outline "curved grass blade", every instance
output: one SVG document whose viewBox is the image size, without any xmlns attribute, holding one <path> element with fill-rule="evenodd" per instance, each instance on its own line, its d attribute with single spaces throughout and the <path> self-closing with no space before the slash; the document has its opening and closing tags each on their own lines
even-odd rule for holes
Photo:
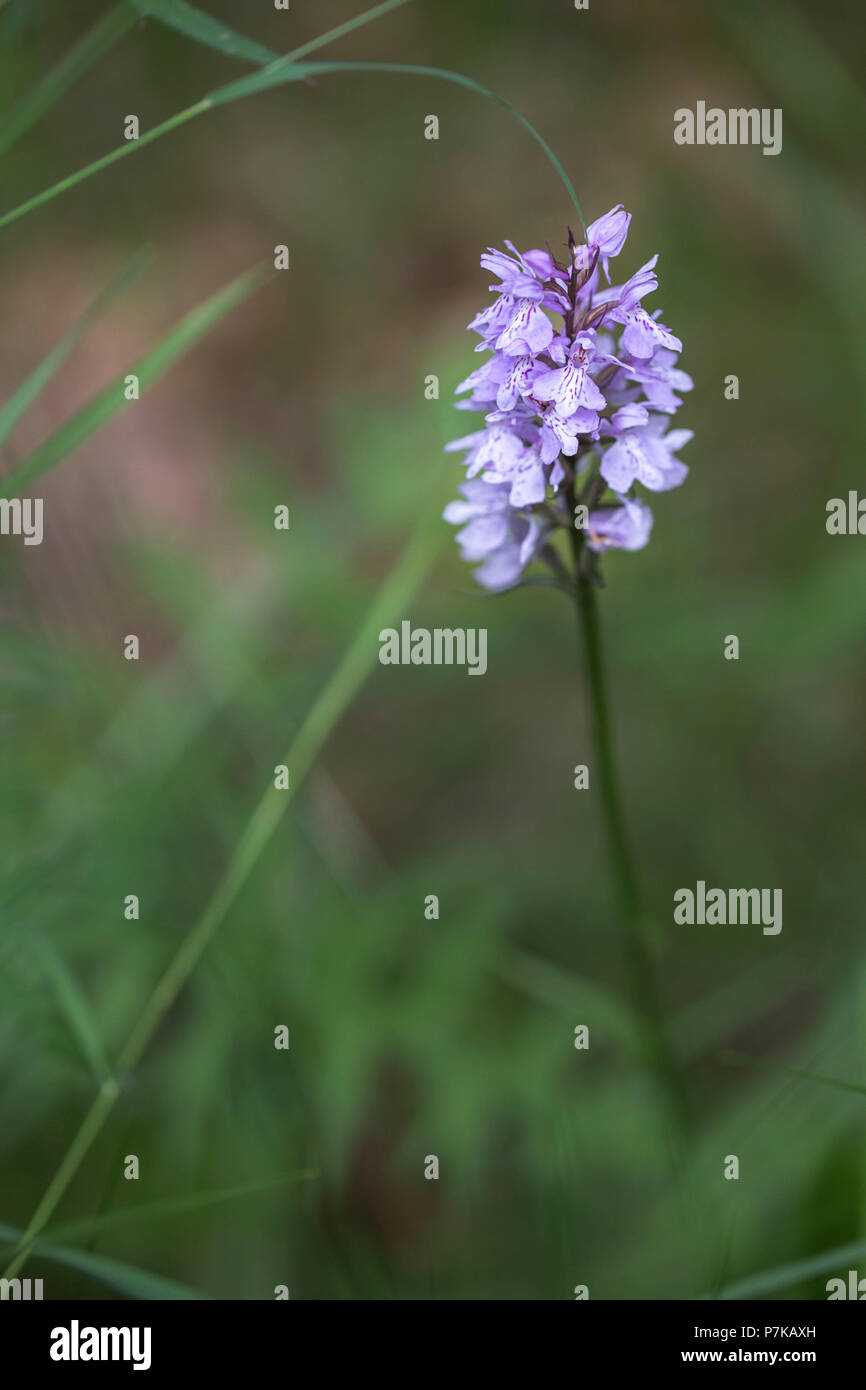
<svg viewBox="0 0 866 1390">
<path fill-rule="evenodd" d="M 270 66 L 247 78 L 220 87 L 195 104 L 142 135 L 137 141 L 127 143 L 81 169 L 0 217 L 0 230 L 131 154 L 219 105 L 281 85 L 304 80 L 313 75 L 346 71 L 373 71 L 432 77 L 445 80 L 492 99 L 513 115 L 530 133 L 542 149 L 561 180 L 584 228 L 586 224 L 582 209 L 569 176 L 548 143 L 522 113 L 508 101 L 465 75 L 438 68 L 417 65 L 362 62 L 300 64 L 295 59 L 394 6 L 385 5 L 311 42 Z"/>
<path fill-rule="evenodd" d="M 849 1262 L 866 1255 L 866 1241 L 860 1241 L 747 1277 L 728 1286 L 717 1293 L 703 1295 L 701 1300 L 742 1300 L 764 1296 L 768 1293 L 791 1287 L 818 1276 L 847 1266 Z"/>
<path fill-rule="evenodd" d="M 493 100 L 513 115 L 535 139 L 554 168 L 566 189 L 585 229 L 586 224 L 575 189 L 563 166 L 547 142 L 525 116 L 510 102 L 466 75 L 431 66 L 369 61 L 338 61 L 336 62 L 292 63 L 290 67 L 278 65 L 225 85 L 210 94 L 208 99 L 215 105 L 223 104 L 282 84 L 301 80 L 305 77 L 343 72 L 380 72 L 429 77 L 447 81 Z"/>
<path fill-rule="evenodd" d="M 48 1260 L 74 1268 L 135 1298 L 147 1301 L 205 1300 L 205 1295 L 177 1282 L 113 1259 L 70 1247 L 39 1242 L 30 1247 L 31 1251 Z M 20 1238 L 22 1232 L 5 1225 L 0 1225 L 0 1234 L 10 1243 Z"/>
<path fill-rule="evenodd" d="M 74 348 L 85 336 L 89 330 L 104 314 L 113 302 L 143 270 L 151 258 L 149 252 L 139 251 L 130 261 L 100 292 L 84 312 L 61 337 L 44 359 L 0 410 L 0 447 L 5 442 L 19 421 L 59 369 Z"/>
<path fill-rule="evenodd" d="M 87 71 L 146 13 L 195 39 L 236 57 L 261 64 L 277 62 L 288 63 L 315 50 L 412 0 L 388 0 L 335 27 L 284 56 L 238 34 L 182 0 L 121 0 L 12 111 L 0 128 L 0 155 L 7 150 Z M 208 107 L 207 103 L 197 103 L 134 142 L 87 167 L 87 172 L 94 172 L 183 123 Z M 60 193 L 69 184 L 65 180 L 54 188 Z"/>
<path fill-rule="evenodd" d="M 143 18 L 153 18 L 198 43 L 216 50 L 228 56 L 259 65 L 269 64 L 281 56 L 265 46 L 240 34 L 184 0 L 129 0 Z"/>
<path fill-rule="evenodd" d="M 10 475 L 0 485 L 0 497 L 14 496 L 76 449 L 129 405 L 124 393 L 124 378 L 131 373 L 137 374 L 142 392 L 155 383 L 171 365 L 187 352 L 227 313 L 245 300 L 264 284 L 269 275 L 269 267 L 259 266 L 247 272 L 190 312 L 173 327 L 160 343 L 101 392 L 89 401 Z"/>
<path fill-rule="evenodd" d="M 22 136 L 88 71 L 138 22 L 138 15 L 124 0 L 120 1 L 38 82 L 0 121 L 0 156 L 4 153 Z"/>
</svg>

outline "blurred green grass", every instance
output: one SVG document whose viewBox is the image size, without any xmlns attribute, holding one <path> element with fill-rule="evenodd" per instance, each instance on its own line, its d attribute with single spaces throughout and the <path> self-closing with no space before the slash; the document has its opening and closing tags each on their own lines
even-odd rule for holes
<svg viewBox="0 0 866 1390">
<path fill-rule="evenodd" d="M 658 931 L 658 970 L 696 1114 L 675 1153 L 634 1043 L 595 794 L 572 791 L 572 766 L 592 759 L 573 614 L 545 590 L 477 597 L 444 523 L 436 568 L 406 616 L 420 626 L 488 626 L 490 667 L 483 681 L 451 669 L 375 668 L 121 1099 L 58 1214 L 84 1250 L 214 1297 L 269 1298 L 278 1282 L 310 1298 L 567 1298 L 583 1282 L 593 1298 L 696 1297 L 755 1274 L 866 1239 L 864 1095 L 723 1061 L 726 1048 L 866 1086 L 862 926 L 864 564 L 856 540 L 825 535 L 824 502 L 856 486 L 863 356 L 862 210 L 851 153 L 863 107 L 843 72 L 856 51 L 853 5 L 827 5 L 820 32 L 802 10 L 766 6 L 714 6 L 704 30 L 686 4 L 620 5 L 575 16 L 560 5 L 412 5 L 335 52 L 467 71 L 523 108 L 569 167 L 589 218 L 621 198 L 634 213 L 630 265 L 659 249 L 663 304 L 697 384 L 681 415 L 694 430 L 687 487 L 658 501 L 652 546 L 606 564 L 605 637 L 631 832 Z M 6 396 L 52 340 L 45 276 L 90 284 L 144 239 L 164 255 L 91 359 L 67 367 L 36 428 L 114 376 L 158 306 L 166 322 L 282 240 L 293 248 L 288 284 L 228 323 L 144 403 L 44 481 L 49 530 L 38 552 L 3 547 L 0 1007 L 0 1220 L 23 1228 L 93 1095 L 94 1050 L 83 1045 L 78 1000 L 111 1058 L 212 890 L 271 771 L 345 650 L 420 511 L 450 497 L 458 474 L 441 443 L 466 425 L 447 398 L 475 361 L 463 326 L 486 293 L 476 256 L 489 242 L 554 243 L 568 215 L 554 177 L 506 115 L 460 92 L 350 77 L 232 107 L 4 233 L 2 269 L 16 316 L 0 350 Z M 149 25 L 139 28 L 6 158 L 5 208 L 116 144 L 128 109 L 154 123 L 237 69 Z M 785 150 L 773 161 L 747 150 L 681 151 L 669 137 L 674 107 L 726 97 L 785 108 Z M 55 3 L 13 4 L 1 16 L 0 77 L 12 100 L 79 36 L 86 17 Z M 783 933 L 673 927 L 672 892 L 696 881 L 784 888 Z M 313 1169 L 317 1179 L 137 1223 L 86 1225 L 120 1211 Z M 291 37 L 263 15 L 253 37 L 282 50 L 351 15 L 340 3 L 293 15 Z M 34 1252 L 49 1297 L 102 1297 L 103 1279 Z M 763 1297 L 824 1297 L 821 1272 L 765 1290 Z M 127 631 L 144 636 L 137 668 L 119 659 Z M 209 9 L 247 32 L 252 21 L 229 2 Z M 292 505 L 291 532 L 272 530 L 275 503 Z M 438 145 L 421 139 L 427 111 L 441 115 Z M 123 1182 L 122 1157 L 140 1154 L 140 1182 Z M 141 894 L 141 921 L 123 920 L 123 897 Z M 726 633 L 740 635 L 741 661 L 722 661 Z M 740 1155 L 741 1181 L 722 1180 L 726 1154 Z M 291 1027 L 291 1051 L 274 1052 L 273 1027 Z M 423 1181 L 425 1154 L 440 1156 L 440 1182 Z M 573 1028 L 590 1024 L 590 1051 L 573 1051 Z M 423 399 L 426 373 L 441 376 L 440 402 Z M 740 401 L 723 400 L 723 377 L 740 375 Z M 440 895 L 440 921 L 423 919 L 426 894 Z"/>
</svg>

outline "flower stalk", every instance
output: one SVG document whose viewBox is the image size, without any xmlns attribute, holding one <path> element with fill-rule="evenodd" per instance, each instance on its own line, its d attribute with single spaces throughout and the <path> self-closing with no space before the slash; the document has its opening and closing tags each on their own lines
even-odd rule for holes
<svg viewBox="0 0 866 1390">
<path fill-rule="evenodd" d="M 599 789 L 627 956 L 630 997 L 640 1028 L 643 1051 L 667 1101 L 669 1116 L 677 1129 L 685 1114 L 683 1092 L 666 1033 L 652 947 L 627 835 L 618 782 L 602 652 L 598 602 L 601 557 L 610 549 L 635 551 L 648 544 L 653 516 L 636 487 L 662 494 L 682 484 L 689 470 L 676 456 L 692 433 L 667 427 L 693 382 L 676 364 L 682 343 L 642 301 L 658 287 L 655 255 L 621 285 L 611 285 L 610 263 L 624 249 L 631 218 L 620 204 L 586 228 L 586 243 L 578 244 L 570 228 L 564 262 L 539 248 L 522 254 L 508 241 L 509 255 L 491 248 L 480 261 L 498 279 L 495 300 L 468 325 L 481 339 L 477 349 L 492 355 L 456 389 L 470 395 L 458 408 L 485 411 L 484 427 L 447 447 L 465 452 L 466 479 L 443 515 L 460 528 L 457 538 L 465 559 L 477 565 L 476 580 L 493 592 L 517 587 L 526 566 L 539 560 L 551 569 L 555 586 L 574 596 L 585 661 L 595 750 L 594 775 Z M 564 563 L 554 541 L 567 529 L 573 570 Z"/>
<path fill-rule="evenodd" d="M 617 773 L 601 637 L 597 577 L 587 572 L 588 553 L 581 532 L 573 529 L 571 540 L 574 568 L 572 580 L 578 625 L 585 665 L 595 757 L 594 762 L 600 793 L 605 832 L 623 932 L 631 1004 L 640 1024 L 644 1052 L 664 1098 L 671 1123 L 679 1131 L 687 1115 L 686 1100 L 667 1033 L 652 948 L 646 930 L 647 920 L 629 843 Z"/>
</svg>

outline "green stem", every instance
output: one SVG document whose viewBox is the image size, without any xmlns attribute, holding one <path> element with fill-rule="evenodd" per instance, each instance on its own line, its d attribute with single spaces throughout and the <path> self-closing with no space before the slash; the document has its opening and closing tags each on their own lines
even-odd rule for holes
<svg viewBox="0 0 866 1390">
<path fill-rule="evenodd" d="M 33 1242 L 47 1223 L 111 1111 L 119 1094 L 119 1084 L 112 1078 L 107 1078 L 102 1084 L 92 1104 L 70 1144 L 62 1161 L 22 1235 L 13 1258 L 2 1277 L 8 1279 L 14 1278 L 29 1256 Z"/>
<path fill-rule="evenodd" d="M 514 116 L 535 139 L 563 183 L 584 227 L 586 223 L 574 186 L 560 161 L 548 143 L 522 113 L 507 100 L 465 75 L 423 65 L 371 62 L 300 63 L 296 61 L 298 51 L 249 76 L 214 90 L 200 101 L 142 135 L 79 170 L 0 217 L 0 230 L 139 149 L 215 107 L 290 82 L 299 82 L 318 75 L 342 72 L 380 72 L 436 78 L 458 85 L 495 101 Z M 320 46 L 329 36 L 323 36 L 315 45 Z M 313 41 L 304 48 L 309 52 Z"/>
<path fill-rule="evenodd" d="M 575 594 L 578 622 L 586 665 L 595 752 L 595 770 L 599 783 L 608 846 L 624 927 L 631 999 L 642 1026 L 647 1055 L 667 1104 L 670 1117 L 677 1131 L 683 1126 L 687 1111 L 681 1082 L 667 1035 L 653 956 L 646 933 L 647 921 L 627 836 L 615 760 L 610 710 L 604 667 L 596 586 L 586 572 L 583 533 L 575 529 L 570 533 L 575 566 Z M 574 489 L 569 490 L 570 512 L 573 516 Z"/>
<path fill-rule="evenodd" d="M 35 196 L 0 218 L 0 229 L 10 224 L 88 178 L 213 108 L 215 92 L 178 113 L 139 137 L 112 151 Z M 81 44 L 58 69 L 63 78 L 63 90 L 82 67 L 82 54 L 88 54 L 88 64 L 142 17 L 129 6 L 122 3 L 114 9 Z M 278 72 L 293 65 L 296 60 L 405 4 L 411 0 L 383 0 L 383 2 L 307 42 L 262 70 Z M 41 86 L 22 106 L 22 114 L 12 113 L 10 133 L 0 132 L 1 152 L 48 107 Z M 51 83 L 56 86 L 60 79 L 52 76 Z"/>
<path fill-rule="evenodd" d="M 611 727 L 601 644 L 596 586 L 583 575 L 579 575 L 576 583 L 577 609 L 586 662 L 594 729 L 594 740 L 610 851 L 623 910 L 631 922 L 638 922 L 641 912 L 641 900 L 627 839 L 615 767 Z"/>
</svg>

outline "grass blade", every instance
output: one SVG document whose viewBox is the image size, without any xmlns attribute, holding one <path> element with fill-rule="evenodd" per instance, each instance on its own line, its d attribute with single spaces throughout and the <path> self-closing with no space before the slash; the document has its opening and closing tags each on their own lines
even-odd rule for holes
<svg viewBox="0 0 866 1390">
<path fill-rule="evenodd" d="M 39 952 L 57 998 L 59 1006 L 80 1046 L 98 1082 L 101 1083 L 112 1076 L 111 1067 L 100 1036 L 93 1013 L 87 1000 L 74 977 L 52 944 L 44 938 L 39 941 Z"/>
<path fill-rule="evenodd" d="M 138 22 L 138 16 L 130 5 L 121 0 L 39 81 L 36 86 L 21 99 L 3 119 L 0 125 L 0 156 L 4 153 L 22 136 L 88 71 Z"/>
<path fill-rule="evenodd" d="M 822 1274 L 848 1267 L 849 1262 L 857 1260 L 866 1254 L 866 1241 L 860 1241 L 744 1278 L 711 1295 L 704 1295 L 703 1299 L 741 1300 L 764 1296 L 768 1293 L 791 1287 Z"/>
<path fill-rule="evenodd" d="M 756 1058 L 730 1050 L 721 1053 L 721 1060 L 732 1065 L 764 1071 L 777 1071 L 804 1080 L 810 1081 L 833 1088 L 866 1096 L 866 1085 L 829 1077 L 807 1070 L 780 1063 Z"/>
<path fill-rule="evenodd" d="M 339 665 L 307 715 L 283 760 L 290 770 L 290 790 L 276 791 L 271 783 L 259 801 L 204 912 L 187 935 L 145 1005 L 116 1063 L 119 1073 L 133 1069 L 244 886 L 323 745 L 351 703 L 378 658 L 378 632 L 403 612 L 428 570 L 441 539 L 438 511 L 427 511 L 406 548 L 385 581 Z M 115 1078 L 105 1079 L 18 1243 L 4 1278 L 13 1278 L 28 1259 L 35 1240 L 44 1229 L 116 1103 L 121 1090 Z"/>
<path fill-rule="evenodd" d="M 28 200 L 0 218 L 0 229 L 15 221 L 81 183 L 92 176 L 200 115 L 212 107 L 208 98 L 184 110 L 152 129 L 141 134 L 138 140 L 128 142 Z"/>
<path fill-rule="evenodd" d="M 138 16 L 132 6 L 138 0 L 122 1 L 71 52 L 11 113 L 0 133 L 0 155 L 4 152 L 57 101 L 74 82 L 136 22 Z M 0 220 L 0 228 L 46 202 L 131 153 L 210 109 L 211 102 L 206 98 L 140 136 L 136 142 L 128 142 L 15 209 Z M 232 56 L 248 57 L 250 61 L 288 64 L 405 4 L 411 0 L 386 0 L 361 14 L 333 28 L 283 57 L 228 30 L 224 26 L 216 25 L 222 36 L 229 35 L 234 49 Z M 217 24 L 199 11 L 195 11 L 200 23 L 198 38 L 202 42 L 201 20 Z M 244 55 L 236 50 L 239 43 L 248 47 Z M 262 55 L 259 59 L 251 56 L 254 48 Z M 184 11 L 192 11 L 192 6 L 184 5 Z M 215 46 L 211 32 L 210 46 Z"/>
<path fill-rule="evenodd" d="M 89 330 L 104 314 L 113 302 L 142 271 L 150 258 L 150 252 L 139 252 L 102 290 L 84 312 L 62 336 L 44 359 L 0 410 L 0 447 L 5 442 L 19 421 L 54 376 L 74 348 L 86 335 Z"/>
<path fill-rule="evenodd" d="M 302 80 L 306 77 L 344 72 L 381 72 L 435 78 L 455 84 L 494 101 L 515 117 L 534 138 L 554 168 L 566 189 L 584 228 L 586 224 L 575 189 L 563 166 L 547 142 L 525 116 L 507 100 L 466 75 L 435 67 L 400 63 L 347 61 L 339 62 L 280 64 L 225 85 L 209 95 L 209 99 L 214 105 L 223 104 L 286 83 Z"/>
<path fill-rule="evenodd" d="M 204 912 L 183 942 L 149 999 L 116 1063 L 121 1073 L 132 1069 L 138 1062 L 160 1022 L 177 997 L 208 944 L 250 876 L 323 745 L 367 677 L 378 655 L 378 633 L 409 600 L 429 567 L 439 537 L 427 515 L 384 584 L 346 653 L 302 724 L 286 755 L 280 760 L 290 771 L 290 789 L 277 791 L 271 782 L 259 801 L 234 850 L 222 878 Z"/>
<path fill-rule="evenodd" d="M 229 1188 L 200 1193 L 180 1198 L 170 1198 L 108 1213 L 104 1215 L 52 1228 L 46 1232 L 46 1239 L 63 1242 L 83 1239 L 98 1231 L 135 1223 L 142 1220 L 150 1221 L 177 1215 L 241 1198 L 266 1193 L 282 1186 L 315 1180 L 318 1175 L 314 1170 L 305 1170 L 280 1175 Z"/>
<path fill-rule="evenodd" d="M 296 60 L 336 40 L 397 8 L 411 2 L 411 0 L 386 0 L 355 17 L 340 24 L 302 45 L 280 60 L 283 64 Z"/>
<path fill-rule="evenodd" d="M 124 378 L 131 373 L 137 374 L 142 392 L 156 382 L 170 366 L 188 351 L 227 313 L 236 307 L 263 285 L 269 274 L 269 267 L 259 266 L 247 272 L 190 312 L 173 327 L 160 343 L 101 392 L 91 399 L 7 478 L 0 485 L 0 497 L 14 496 L 76 449 L 130 404 L 124 393 Z"/>
<path fill-rule="evenodd" d="M 153 18 L 198 43 L 216 50 L 227 56 L 259 65 L 269 64 L 281 56 L 268 48 L 232 30 L 227 26 L 184 0 L 131 0 L 131 4 L 137 9 L 143 18 Z"/>
<path fill-rule="evenodd" d="M 176 1282 L 117 1260 L 70 1247 L 39 1242 L 33 1249 L 41 1257 L 79 1270 L 135 1298 L 147 1301 L 203 1300 L 205 1296 L 198 1292 Z M 0 1225 L 0 1234 L 10 1243 L 20 1238 L 22 1232 L 5 1225 Z"/>
<path fill-rule="evenodd" d="M 515 948 L 507 948 L 493 966 L 495 973 L 513 988 L 547 1006 L 560 1010 L 574 1010 L 577 1002 L 581 1018 L 585 1015 L 592 1023 L 632 1055 L 640 1052 L 640 1028 L 630 1009 L 602 986 L 585 976 L 580 976 L 538 956 Z"/>
<path fill-rule="evenodd" d="M 232 30 L 185 0 L 129 0 L 143 16 L 156 19 L 193 40 L 222 52 L 228 56 L 242 59 L 261 66 L 277 62 L 288 64 L 298 58 L 411 1 L 407 0 L 387 0 L 360 15 L 333 28 L 287 55 L 282 55 Z"/>
<path fill-rule="evenodd" d="M 585 219 L 572 182 L 552 148 L 523 114 L 507 100 L 469 77 L 443 69 L 418 65 L 360 62 L 301 64 L 296 59 L 408 0 L 390 0 L 294 51 L 270 66 L 247 78 L 220 87 L 195 104 L 142 135 L 137 141 L 128 142 L 52 186 L 0 217 L 0 230 L 122 159 L 217 106 L 281 85 L 303 80 L 317 74 L 372 71 L 431 77 L 450 82 L 491 99 L 508 111 L 526 128 L 542 149 L 561 180 L 585 229 Z"/>
</svg>

